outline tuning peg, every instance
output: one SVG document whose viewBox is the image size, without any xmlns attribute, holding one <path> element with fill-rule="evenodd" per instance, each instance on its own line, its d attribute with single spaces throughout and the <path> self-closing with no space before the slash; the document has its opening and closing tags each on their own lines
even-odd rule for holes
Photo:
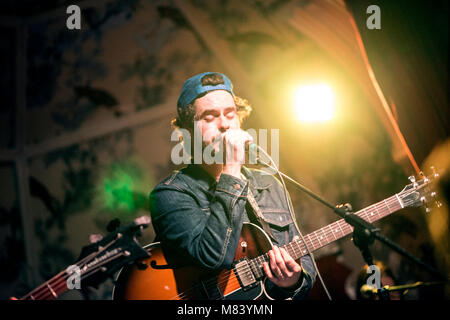
<svg viewBox="0 0 450 320">
<path fill-rule="evenodd" d="M 427 206 L 427 202 L 425 197 L 423 195 L 420 199 L 420 202 L 421 200 L 423 206 L 424 206 L 426 213 L 427 213 L 431 212 L 431 209 Z"/>
<path fill-rule="evenodd" d="M 442 203 L 440 201 L 436 200 L 436 202 L 435 202 L 437 207 L 439 208 L 442 207 Z"/>
<path fill-rule="evenodd" d="M 419 173 L 422 178 L 423 178 L 423 182 L 426 183 L 430 182 L 429 181 L 429 180 L 426 175 L 425 175 L 423 171 L 420 171 Z"/>
<path fill-rule="evenodd" d="M 92 234 L 89 236 L 89 240 L 91 244 L 95 243 L 103 239 L 103 236 L 100 234 Z"/>
<path fill-rule="evenodd" d="M 415 176 L 409 176 L 408 179 L 413 183 L 413 187 L 417 187 L 418 185 L 416 181 L 416 180 Z"/>
</svg>

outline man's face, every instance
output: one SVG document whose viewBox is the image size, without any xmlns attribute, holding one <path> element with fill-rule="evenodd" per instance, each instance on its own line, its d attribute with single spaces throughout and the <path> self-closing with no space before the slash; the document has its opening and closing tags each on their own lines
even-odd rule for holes
<svg viewBox="0 0 450 320">
<path fill-rule="evenodd" d="M 239 129 L 240 127 L 237 111 L 233 96 L 228 92 L 224 90 L 216 90 L 208 93 L 204 96 L 196 100 L 194 104 L 196 111 L 196 117 L 195 117 L 197 128 L 202 135 L 203 146 L 209 145 L 218 137 L 223 133 L 230 129 Z M 219 146 L 216 142 L 214 150 L 218 151 Z"/>
</svg>

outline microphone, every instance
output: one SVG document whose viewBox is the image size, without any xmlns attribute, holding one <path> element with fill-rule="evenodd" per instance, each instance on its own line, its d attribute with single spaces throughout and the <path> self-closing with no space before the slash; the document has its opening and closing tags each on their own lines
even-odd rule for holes
<svg viewBox="0 0 450 320">
<path fill-rule="evenodd" d="M 248 152 L 252 153 L 253 152 L 257 152 L 258 148 L 258 145 L 255 143 L 248 141 L 246 141 L 245 144 L 245 151 Z"/>
<path fill-rule="evenodd" d="M 256 164 L 260 163 L 258 155 L 258 152 L 259 146 L 255 143 L 248 141 L 245 144 L 245 151 L 248 155 L 250 163 L 251 164 Z"/>
<path fill-rule="evenodd" d="M 250 164 L 259 164 L 268 167 L 276 172 L 278 171 L 278 170 L 275 164 L 271 158 L 264 149 L 260 147 L 260 146 L 253 142 L 247 141 L 245 144 L 245 151 L 248 155 L 249 156 Z"/>
<path fill-rule="evenodd" d="M 255 143 L 247 140 L 244 145 L 244 151 L 247 152 L 255 152 L 258 150 L 259 146 Z M 216 137 L 215 140 L 216 138 L 215 143 L 213 140 L 213 144 L 223 142 L 224 134 L 225 133 L 222 133 L 219 135 L 220 139 L 217 139 L 217 135 Z"/>
</svg>

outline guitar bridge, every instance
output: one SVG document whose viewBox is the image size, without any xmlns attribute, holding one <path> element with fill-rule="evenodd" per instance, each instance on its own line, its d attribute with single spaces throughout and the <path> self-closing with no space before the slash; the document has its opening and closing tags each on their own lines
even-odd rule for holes
<svg viewBox="0 0 450 320">
<path fill-rule="evenodd" d="M 258 285 L 257 279 L 255 277 L 251 269 L 251 267 L 247 258 L 244 258 L 237 261 L 233 269 L 244 292 L 245 291 L 246 291 L 253 288 Z"/>
</svg>

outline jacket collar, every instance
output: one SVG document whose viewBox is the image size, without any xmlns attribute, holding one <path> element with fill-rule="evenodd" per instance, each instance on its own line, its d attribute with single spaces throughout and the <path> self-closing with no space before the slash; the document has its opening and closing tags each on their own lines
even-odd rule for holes
<svg viewBox="0 0 450 320">
<path fill-rule="evenodd" d="M 242 166 L 242 170 L 241 171 L 248 180 L 249 181 L 251 186 L 252 186 L 256 189 L 260 190 L 269 188 L 272 184 L 273 180 L 268 177 L 265 173 L 260 170 L 252 169 L 251 171 L 248 167 Z"/>
<path fill-rule="evenodd" d="M 270 187 L 273 183 L 273 179 L 269 178 L 267 174 L 266 174 L 260 170 L 250 169 L 244 166 L 242 166 L 241 172 L 246 178 L 249 182 L 251 186 L 258 190 L 266 189 Z M 199 183 L 200 187 L 207 190 L 211 190 L 215 189 L 217 183 L 201 166 L 193 164 L 189 164 L 186 169 L 186 173 L 191 176 Z"/>
<path fill-rule="evenodd" d="M 186 168 L 186 174 L 190 175 L 199 185 L 202 189 L 209 190 L 214 189 L 217 183 L 200 165 L 196 165 L 191 163 Z"/>
</svg>

